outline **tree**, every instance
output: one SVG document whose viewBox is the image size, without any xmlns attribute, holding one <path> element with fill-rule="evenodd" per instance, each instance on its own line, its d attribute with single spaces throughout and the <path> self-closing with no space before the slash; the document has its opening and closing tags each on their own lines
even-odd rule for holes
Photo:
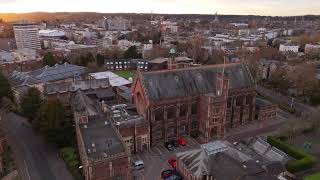
<svg viewBox="0 0 320 180">
<path fill-rule="evenodd" d="M 85 55 L 81 55 L 79 60 L 81 61 L 77 62 L 77 64 L 83 66 L 87 66 L 89 62 L 90 63 L 91 63 L 95 61 L 95 59 L 92 53 L 90 52 L 89 52 Z"/>
<path fill-rule="evenodd" d="M 98 67 L 102 67 L 104 64 L 105 57 L 101 54 L 99 53 L 98 55 L 97 53 L 96 60 L 97 63 L 96 63 Z"/>
<path fill-rule="evenodd" d="M 273 87 L 281 92 L 285 92 L 290 88 L 291 84 L 290 80 L 289 79 L 286 70 L 281 69 L 277 69 L 271 74 L 269 84 L 273 86 Z"/>
<path fill-rule="evenodd" d="M 13 93 L 11 87 L 11 86 L 5 76 L 0 72 L 0 100 L 5 97 L 6 97 L 13 101 L 14 99 Z"/>
<path fill-rule="evenodd" d="M 316 78 L 316 68 L 315 66 L 311 64 L 304 63 L 302 64 L 297 65 L 294 71 L 290 72 L 289 76 L 295 87 L 302 92 L 304 96 L 309 97 L 314 93 L 312 92 L 318 88 L 318 82 Z"/>
<path fill-rule="evenodd" d="M 194 35 L 188 43 L 189 44 L 188 53 L 192 58 L 195 62 L 199 62 L 203 60 L 205 55 L 204 50 L 203 51 L 202 47 L 204 44 L 204 39 L 203 37 L 199 35 Z"/>
<path fill-rule="evenodd" d="M 53 54 L 54 53 L 49 52 L 45 54 L 43 58 L 43 65 L 46 66 L 46 65 L 50 66 L 54 66 L 57 62 Z"/>
<path fill-rule="evenodd" d="M 5 97 L 4 96 L 1 100 L 0 98 L 0 121 L 4 115 L 5 114 L 9 111 L 12 106 L 12 102 L 9 98 Z"/>
<path fill-rule="evenodd" d="M 124 53 L 124 58 L 127 59 L 138 59 L 142 58 L 142 55 L 141 54 L 137 52 L 137 48 L 136 46 L 132 46 L 128 48 Z"/>
<path fill-rule="evenodd" d="M 31 88 L 24 94 L 20 103 L 21 110 L 23 115 L 29 119 L 31 121 L 35 119 L 38 111 L 39 111 L 40 107 L 41 107 L 42 101 L 40 94 L 41 94 L 39 90 L 38 89 L 33 87 L 34 88 Z"/>
<path fill-rule="evenodd" d="M 70 117 L 65 109 L 63 104 L 58 100 L 56 99 L 52 99 L 54 100 L 49 100 L 42 106 L 41 107 L 37 116 L 36 120 L 32 123 L 35 129 L 41 133 L 49 142 L 54 144 L 60 147 L 63 147 L 72 145 L 74 138 L 74 134 L 72 125 L 71 120 L 67 118 Z"/>
</svg>

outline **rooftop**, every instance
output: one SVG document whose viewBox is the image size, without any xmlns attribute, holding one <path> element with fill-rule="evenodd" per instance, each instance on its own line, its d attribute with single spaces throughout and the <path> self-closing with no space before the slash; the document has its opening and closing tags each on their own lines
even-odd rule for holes
<svg viewBox="0 0 320 180">
<path fill-rule="evenodd" d="M 90 73 L 90 76 L 94 78 L 95 79 L 109 79 L 111 86 L 115 87 L 127 85 L 132 84 L 132 82 L 124 78 L 117 75 L 118 74 L 113 73 L 110 71 L 104 71 L 106 72 Z"/>
<path fill-rule="evenodd" d="M 119 104 L 115 105 L 112 105 L 108 107 L 109 113 L 112 120 L 117 126 L 127 125 L 138 124 L 145 124 L 146 122 L 144 118 L 142 116 L 138 115 L 134 106 L 135 105 L 127 104 Z"/>
<path fill-rule="evenodd" d="M 126 153 L 126 150 L 124 145 L 122 141 L 121 140 L 120 136 L 111 124 L 110 125 L 109 119 L 103 116 L 98 117 L 98 118 L 90 120 L 87 124 L 81 125 L 79 125 L 84 144 L 87 154 L 88 157 L 94 160 L 98 160 L 106 158 L 111 158 L 111 157 L 122 153 Z"/>
<path fill-rule="evenodd" d="M 252 87 L 254 83 L 249 73 L 246 68 L 243 64 L 238 64 L 234 63 L 232 64 L 209 66 L 203 66 L 192 68 L 169 70 L 146 72 L 141 73 L 141 79 L 147 96 L 152 100 L 170 99 L 171 98 L 192 96 L 196 95 L 212 93 L 216 93 L 216 77 L 218 73 L 222 73 L 224 66 L 225 68 L 225 72 L 230 79 L 230 89 L 239 88 Z"/>
<path fill-rule="evenodd" d="M 274 105 L 269 101 L 264 99 L 258 98 L 256 98 L 256 105 L 259 107 L 263 107 L 270 106 Z"/>
<path fill-rule="evenodd" d="M 216 141 L 206 144 L 202 145 L 200 149 L 196 149 L 178 153 L 176 154 L 177 158 L 183 162 L 187 169 L 191 171 L 193 175 L 197 177 L 201 177 L 205 175 L 213 176 L 216 180 L 228 180 L 240 178 L 244 180 L 276 180 L 278 175 L 285 170 L 282 165 L 276 162 L 277 161 L 272 161 L 267 164 L 261 164 L 259 160 L 257 160 L 253 157 L 249 157 L 243 152 L 237 149 L 231 144 L 225 141 Z M 274 167 L 282 167 L 277 171 Z"/>
<path fill-rule="evenodd" d="M 67 92 L 75 92 L 79 90 L 83 90 L 84 91 L 92 89 L 105 88 L 111 87 L 108 79 L 100 79 L 98 80 L 94 79 L 90 79 L 88 80 L 78 80 L 70 82 L 59 82 L 49 83 L 45 84 L 45 90 L 46 94 L 51 94 Z"/>
<path fill-rule="evenodd" d="M 14 86 L 34 85 L 35 84 L 50 82 L 61 80 L 69 78 L 73 78 L 81 75 L 86 73 L 88 68 L 84 67 L 66 63 L 61 65 L 57 64 L 56 65 L 51 67 L 47 66 L 44 67 L 30 72 L 22 72 L 14 71 L 12 74 L 9 78 L 10 83 Z"/>
</svg>

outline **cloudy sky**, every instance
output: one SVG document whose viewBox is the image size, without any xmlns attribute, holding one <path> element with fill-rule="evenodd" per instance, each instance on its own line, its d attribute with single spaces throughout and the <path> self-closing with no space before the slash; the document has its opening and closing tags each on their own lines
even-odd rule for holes
<svg viewBox="0 0 320 180">
<path fill-rule="evenodd" d="M 151 13 L 151 9 L 155 13 L 170 13 L 179 14 L 184 13 L 189 14 L 193 13 L 198 14 L 213 14 L 217 12 L 220 14 L 248 14 L 271 15 L 279 15 L 284 16 L 291 15 L 320 14 L 320 0 L 0 0 L 0 12 L 25 12 L 44 11 L 55 12 L 68 11 L 73 12 L 77 11 L 114 13 L 119 12 Z"/>
</svg>

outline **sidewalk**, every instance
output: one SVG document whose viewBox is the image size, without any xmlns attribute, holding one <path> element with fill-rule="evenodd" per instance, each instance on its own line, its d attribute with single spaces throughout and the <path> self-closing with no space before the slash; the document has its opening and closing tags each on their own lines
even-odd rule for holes
<svg viewBox="0 0 320 180">
<path fill-rule="evenodd" d="M 286 122 L 286 119 L 285 119 L 281 117 L 276 117 L 278 118 L 268 121 L 261 122 L 255 121 L 254 121 L 249 124 L 244 125 L 237 128 L 231 129 L 226 133 L 226 138 L 224 139 L 235 141 L 237 141 L 251 137 L 266 134 L 277 131 L 279 127 Z"/>
</svg>

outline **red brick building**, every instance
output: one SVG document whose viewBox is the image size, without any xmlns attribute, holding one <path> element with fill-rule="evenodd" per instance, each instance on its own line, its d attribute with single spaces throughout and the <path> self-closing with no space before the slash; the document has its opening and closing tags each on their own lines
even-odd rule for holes
<svg viewBox="0 0 320 180">
<path fill-rule="evenodd" d="M 83 168 L 84 175 L 86 180 L 112 180 L 116 179 L 123 180 L 131 180 L 132 178 L 130 164 L 131 164 L 130 153 L 121 139 L 121 137 L 117 130 L 104 117 L 98 117 L 95 119 L 91 119 L 87 124 L 76 125 L 76 128 L 78 147 L 81 161 Z"/>
<path fill-rule="evenodd" d="M 266 121 L 274 118 L 277 117 L 277 112 L 278 108 L 277 105 L 273 104 L 270 102 L 269 101 L 258 98 L 256 100 L 256 110 L 255 115 L 256 113 L 255 119 L 257 119 L 259 121 Z"/>
<path fill-rule="evenodd" d="M 136 109 L 133 105 L 127 104 L 116 104 L 118 105 L 108 106 L 107 111 L 106 111 L 108 116 L 112 121 L 115 126 L 118 130 L 121 135 L 122 139 L 128 148 L 132 153 L 140 152 L 149 149 L 150 145 L 150 127 L 148 122 L 141 116 L 137 114 Z"/>
<path fill-rule="evenodd" d="M 0 64 L 0 70 L 4 75 L 8 76 L 14 71 L 27 72 L 35 70 L 43 67 L 43 61 L 41 60 L 31 60 L 29 61 L 18 62 L 8 63 Z"/>
<path fill-rule="evenodd" d="M 150 123 L 150 129 L 151 143 L 154 144 L 177 138 L 184 134 L 191 134 L 196 132 L 200 132 L 205 141 L 219 137 L 223 137 L 226 130 L 230 129 L 254 120 L 255 110 L 255 98 L 256 96 L 254 83 L 246 67 L 242 64 L 230 64 L 226 65 L 206 66 L 191 68 L 148 72 L 138 73 L 133 85 L 134 100 L 139 114 L 143 115 Z"/>
</svg>

